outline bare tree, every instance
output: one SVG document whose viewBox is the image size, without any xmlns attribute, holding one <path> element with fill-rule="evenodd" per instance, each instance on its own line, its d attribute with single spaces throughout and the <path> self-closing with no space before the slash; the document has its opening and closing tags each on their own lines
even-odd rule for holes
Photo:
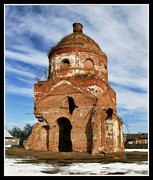
<svg viewBox="0 0 153 180">
<path fill-rule="evenodd" d="M 43 75 L 46 81 L 48 78 L 48 70 L 45 66 L 43 69 Z"/>
<path fill-rule="evenodd" d="M 11 129 L 13 130 L 9 130 L 9 133 L 13 136 L 17 138 L 23 139 L 27 139 L 30 134 L 31 134 L 33 126 L 29 124 L 26 124 L 23 129 L 22 131 L 20 128 L 16 127 L 16 126 Z"/>
<path fill-rule="evenodd" d="M 43 67 L 42 71 L 42 75 L 40 72 L 39 74 L 37 73 L 35 77 L 35 79 L 38 83 L 39 82 L 43 79 L 46 80 L 48 79 L 48 69 L 45 67 Z"/>
<path fill-rule="evenodd" d="M 13 136 L 17 138 L 24 138 L 24 136 L 23 131 L 19 128 L 15 126 L 15 127 L 12 128 L 12 130 L 9 130 L 9 133 Z"/>
<path fill-rule="evenodd" d="M 38 83 L 39 82 L 41 81 L 41 74 L 36 74 L 35 79 Z"/>
<path fill-rule="evenodd" d="M 30 134 L 31 134 L 33 126 L 29 125 L 31 124 L 26 124 L 24 127 L 23 131 L 25 139 L 27 139 Z"/>
</svg>

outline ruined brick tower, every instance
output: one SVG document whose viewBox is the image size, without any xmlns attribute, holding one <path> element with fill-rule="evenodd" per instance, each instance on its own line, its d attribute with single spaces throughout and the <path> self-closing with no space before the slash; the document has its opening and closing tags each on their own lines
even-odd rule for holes
<svg viewBox="0 0 153 180">
<path fill-rule="evenodd" d="M 108 81 L 107 58 L 95 41 L 83 33 L 83 26 L 79 23 L 73 23 L 73 33 L 65 37 L 54 47 L 50 51 L 48 55 L 49 61 L 49 69 L 48 80 L 39 82 L 34 84 L 34 113 L 38 121 L 34 126 L 31 134 L 27 140 L 25 147 L 25 149 L 40 150 L 45 150 L 57 152 L 61 151 L 66 152 L 74 151 L 83 152 L 88 152 L 94 154 L 105 153 L 124 152 L 123 136 L 122 131 L 122 119 L 117 115 L 116 106 L 116 95 L 113 89 L 109 86 Z"/>
</svg>

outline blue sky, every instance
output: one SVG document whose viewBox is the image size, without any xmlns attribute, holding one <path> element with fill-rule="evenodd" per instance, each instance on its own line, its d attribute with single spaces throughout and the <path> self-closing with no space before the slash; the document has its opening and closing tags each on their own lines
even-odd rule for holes
<svg viewBox="0 0 153 180">
<path fill-rule="evenodd" d="M 38 122 L 33 113 L 34 104 L 33 97 L 33 91 L 36 74 L 42 74 L 42 81 L 45 77 L 43 75 L 42 70 L 48 67 L 48 53 L 51 47 L 55 45 L 65 36 L 72 33 L 73 29 L 71 25 L 75 22 L 79 22 L 83 24 L 83 33 L 90 37 L 100 46 L 102 51 L 107 55 L 108 61 L 108 77 L 110 86 L 115 90 L 117 101 L 117 109 L 118 115 L 123 119 L 123 132 L 127 133 L 148 132 L 149 126 L 149 40 L 149 4 L 124 4 L 118 5 L 112 4 L 91 4 L 55 5 L 51 4 L 41 5 L 23 4 L 25 5 L 8 4 L 4 4 L 4 39 L 5 50 L 4 69 L 4 83 L 5 101 L 4 124 L 7 129 L 11 129 L 16 126 L 22 129 L 27 123 L 33 125 Z"/>
</svg>

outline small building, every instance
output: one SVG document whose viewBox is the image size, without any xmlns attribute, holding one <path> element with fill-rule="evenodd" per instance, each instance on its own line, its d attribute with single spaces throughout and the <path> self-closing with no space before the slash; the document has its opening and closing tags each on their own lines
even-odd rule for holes
<svg viewBox="0 0 153 180">
<path fill-rule="evenodd" d="M 18 138 L 13 137 L 8 131 L 5 127 L 5 147 L 11 147 L 15 145 L 19 145 L 20 143 L 20 139 Z"/>
<path fill-rule="evenodd" d="M 125 148 L 139 148 L 141 149 L 148 148 L 148 133 L 134 133 L 130 134 L 124 134 L 123 137 L 124 135 L 124 140 Z"/>
</svg>

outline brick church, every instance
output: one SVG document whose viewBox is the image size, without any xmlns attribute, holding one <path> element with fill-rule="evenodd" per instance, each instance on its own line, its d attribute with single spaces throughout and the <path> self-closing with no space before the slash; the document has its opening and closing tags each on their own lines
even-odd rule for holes
<svg viewBox="0 0 153 180">
<path fill-rule="evenodd" d="M 34 84 L 34 113 L 38 121 L 34 126 L 32 132 L 28 138 L 24 149 L 51 151 L 56 152 L 68 152 L 72 151 L 77 152 L 88 152 L 92 154 L 124 152 L 122 125 L 122 119 L 117 114 L 116 105 L 116 92 L 108 85 L 108 76 L 107 57 L 95 41 L 83 33 L 83 25 L 80 23 L 73 23 L 73 32 L 69 35 L 65 36 L 59 43 L 50 50 L 48 55 L 49 63 L 48 79 L 45 81 L 41 81 Z"/>
</svg>

